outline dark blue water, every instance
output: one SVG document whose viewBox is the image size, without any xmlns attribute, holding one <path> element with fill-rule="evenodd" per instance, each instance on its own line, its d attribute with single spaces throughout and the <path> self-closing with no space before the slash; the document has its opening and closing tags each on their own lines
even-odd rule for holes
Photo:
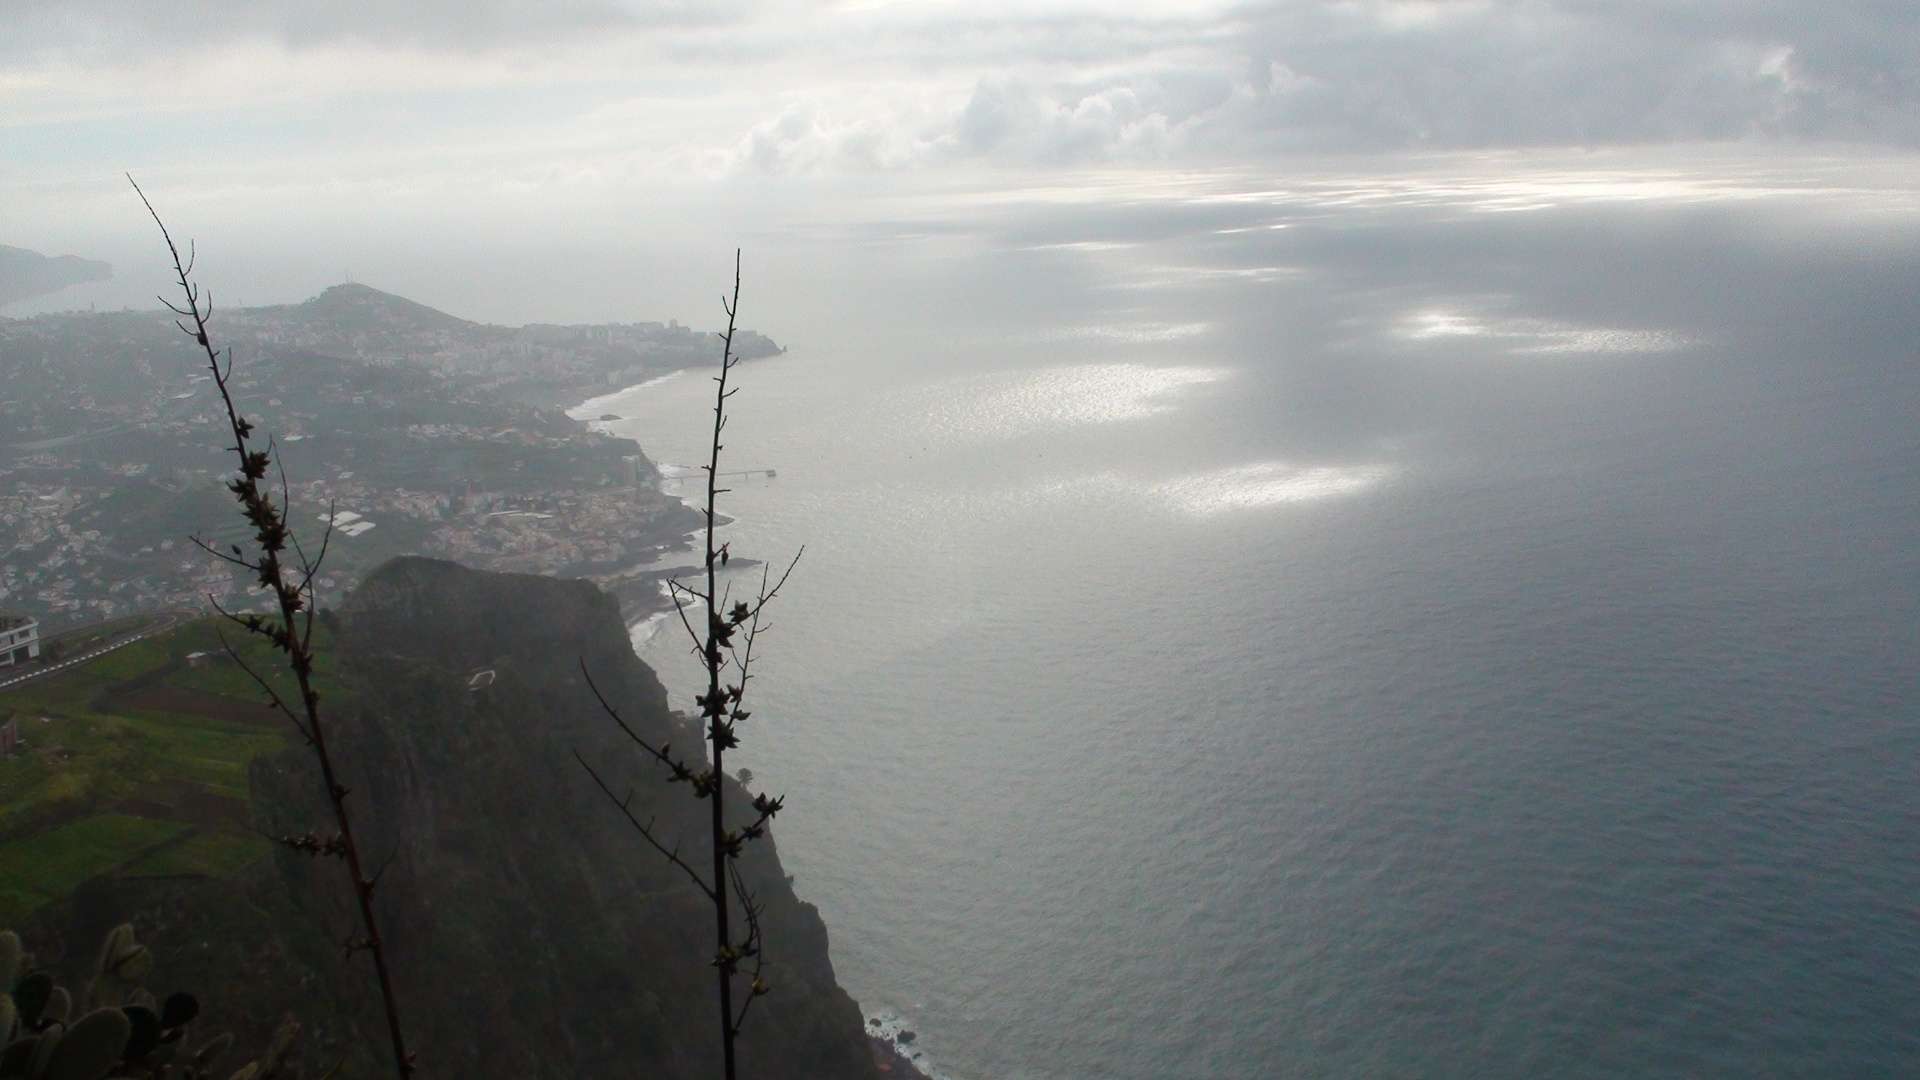
<svg viewBox="0 0 1920 1080">
<path fill-rule="evenodd" d="M 734 550 L 766 559 L 808 545 L 764 667 L 746 763 L 792 803 L 779 832 L 785 860 L 828 919 L 841 978 L 869 1009 L 903 1017 L 939 1069 L 956 1078 L 1908 1076 L 1920 1063 L 1920 236 L 1908 197 L 1592 202 L 1495 215 L 1446 199 L 1384 209 L 1271 191 L 1240 199 L 1165 198 L 894 206 L 760 240 L 765 298 L 749 320 L 796 345 L 790 356 L 748 368 L 729 452 L 736 465 L 779 468 L 732 495 Z M 665 461 L 694 461 L 705 385 L 690 375 L 603 404 Z M 683 690 L 694 674 L 664 629 L 641 648 Z"/>
</svg>

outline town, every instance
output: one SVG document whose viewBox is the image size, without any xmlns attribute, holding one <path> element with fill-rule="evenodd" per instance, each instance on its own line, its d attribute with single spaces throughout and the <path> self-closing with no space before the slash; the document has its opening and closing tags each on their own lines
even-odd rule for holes
<svg viewBox="0 0 1920 1080">
<path fill-rule="evenodd" d="M 304 304 L 221 313 L 215 325 L 229 334 L 236 365 L 230 388 L 241 411 L 274 438 L 291 519 L 305 544 L 328 551 L 315 585 L 324 603 L 339 599 L 370 567 L 401 552 L 443 557 L 481 568 L 588 577 L 609 588 L 629 583 L 700 524 L 690 509 L 659 490 L 659 473 L 636 443 L 587 428 L 563 409 L 598 392 L 718 359 L 718 339 L 675 324 L 507 328 L 470 323 L 363 286 L 337 286 Z M 127 311 L 0 319 L 0 437 L 13 436 L 0 455 L 0 609 L 40 622 L 42 632 L 146 611 L 248 606 L 259 599 L 218 553 L 247 533 L 223 480 L 232 466 L 223 408 L 210 374 L 195 365 L 195 352 L 161 313 Z M 742 337 L 752 356 L 776 355 L 780 349 L 757 334 Z"/>
</svg>

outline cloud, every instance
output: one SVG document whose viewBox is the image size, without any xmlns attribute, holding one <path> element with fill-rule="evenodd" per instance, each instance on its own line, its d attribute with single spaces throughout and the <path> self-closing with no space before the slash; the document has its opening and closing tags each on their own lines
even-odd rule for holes
<svg viewBox="0 0 1920 1080">
<path fill-rule="evenodd" d="M 303 162 L 363 159 L 361 133 L 394 142 L 368 169 L 435 170 L 431 157 L 461 164 L 537 157 L 549 174 L 578 176 L 656 168 L 688 174 L 830 174 L 941 168 L 972 163 L 1040 169 L 1102 163 L 1237 164 L 1295 152 L 1515 148 L 1752 139 L 1920 146 L 1920 7 L 1864 0 L 1298 0 L 1095 3 L 1090 0 L 839 2 L 824 0 L 347 0 L 325 6 L 291 0 L 197 0 L 160 6 L 125 0 L 0 0 L 0 160 L 57 183 L 59 162 L 40 149 L 8 153 L 4 133 L 24 127 L 197 113 L 200 160 L 219 160 L 224 130 L 249 164 L 285 150 Z M 62 143 L 122 165 L 122 129 Z"/>
<path fill-rule="evenodd" d="M 754 126 L 735 151 L 738 162 L 759 171 L 786 173 L 842 169 L 878 169 L 977 160 L 1043 165 L 1165 159 L 1186 145 L 1186 125 L 1205 110 L 1181 107 L 1151 76 L 1120 85 L 1039 88 L 1017 78 L 982 78 L 963 106 L 945 111 L 889 109 L 876 115 L 839 115 L 819 101 L 790 105 L 777 117 Z M 1222 83 L 1221 96 L 1231 91 Z"/>
<path fill-rule="evenodd" d="M 1339 3 L 1276 3 L 1259 11 L 1245 35 L 1251 67 L 1270 76 L 1250 113 L 1248 128 L 1278 145 L 1487 147 L 1644 142 L 1754 137 L 1868 138 L 1910 143 L 1920 136 L 1920 10 L 1861 2 L 1622 2 L 1485 0 L 1353 0 Z"/>
<path fill-rule="evenodd" d="M 966 98 L 910 114 L 835 111 L 822 103 L 814 122 L 796 126 L 791 115 L 758 126 L 745 166 L 774 171 L 888 167 L 972 160 L 1047 166 L 1091 162 L 1179 160 L 1214 162 L 1287 152 L 1620 145 L 1758 139 L 1920 145 L 1920 9 L 1864 2 L 1590 2 L 1583 0 L 1277 0 L 1247 7 L 1161 19 L 1078 13 L 1025 18 L 992 9 L 972 15 L 945 5 L 927 5 L 918 20 L 892 19 L 876 31 L 875 46 L 918 55 L 932 42 L 963 45 L 931 64 L 943 74 L 975 69 Z"/>
<path fill-rule="evenodd" d="M 335 0 L 322 4 L 291 0 L 189 0 L 159 4 L 130 0 L 0 0 L 0 24 L 9 28 L 0 54 L 27 55 L 49 52 L 106 56 L 165 48 L 189 48 L 255 36 L 298 48 L 350 42 L 473 50 L 512 48 L 628 28 L 731 20 L 743 5 L 725 0 L 360 0 Z"/>
<path fill-rule="evenodd" d="M 941 152 L 961 157 L 1000 156 L 1048 164 L 1094 160 L 1160 158 L 1177 151 L 1185 140 L 1184 126 L 1205 112 L 1209 105 L 1182 107 L 1151 75 L 1122 83 L 1090 87 L 1035 88 L 1014 80 L 985 79 L 936 145 Z M 1222 84 L 1218 96 L 1223 99 L 1231 88 Z"/>
</svg>

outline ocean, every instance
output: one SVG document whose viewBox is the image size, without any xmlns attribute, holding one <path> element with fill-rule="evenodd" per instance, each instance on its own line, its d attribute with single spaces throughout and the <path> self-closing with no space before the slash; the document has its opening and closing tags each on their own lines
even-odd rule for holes
<svg viewBox="0 0 1920 1080">
<path fill-rule="evenodd" d="M 1912 1076 L 1920 1055 L 1920 197 L 1908 171 L 1735 157 L 1691 162 L 1446 160 L 1302 175 L 1084 176 L 1071 188 L 918 192 L 903 184 L 748 232 L 743 320 L 791 349 L 740 368 L 723 469 L 776 471 L 732 480 L 721 504 L 733 552 L 776 563 L 805 551 L 773 613 L 739 762 L 790 803 L 775 832 L 799 893 L 823 911 L 840 980 L 868 1010 L 912 1030 L 930 1068 L 955 1080 L 1053 1078 Z M 660 462 L 700 461 L 713 384 L 692 372 L 591 402 Z M 688 708 L 699 670 L 674 626 L 638 627 L 637 647 Z"/>
</svg>

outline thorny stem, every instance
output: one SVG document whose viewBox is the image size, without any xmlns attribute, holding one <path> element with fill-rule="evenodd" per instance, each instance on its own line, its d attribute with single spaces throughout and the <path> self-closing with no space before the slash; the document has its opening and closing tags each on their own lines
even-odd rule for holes
<svg viewBox="0 0 1920 1080">
<path fill-rule="evenodd" d="M 737 1037 L 755 1000 L 766 992 L 767 987 L 762 977 L 765 969 L 765 959 L 759 918 L 763 909 L 740 876 L 737 862 L 729 862 L 728 866 L 748 929 L 745 948 L 741 950 L 743 957 L 750 956 L 754 959 L 754 967 L 746 999 L 742 1003 L 738 1012 L 730 1021 L 733 1032 Z"/>
<path fill-rule="evenodd" d="M 736 250 L 735 280 L 731 297 L 721 297 L 728 319 L 717 383 L 705 505 L 705 591 L 671 579 L 667 583 L 676 611 L 708 676 L 707 691 L 696 699 L 707 722 L 704 738 L 710 745 L 711 765 L 700 772 L 672 755 L 669 745 L 652 745 L 624 721 L 581 664 L 588 685 L 609 717 L 650 759 L 667 770 L 669 782 L 687 782 L 696 798 L 711 799 L 712 876 L 704 876 L 659 838 L 652 818 L 643 823 L 633 810 L 633 793 L 621 796 L 581 757 L 581 763 L 599 788 L 650 846 L 685 874 L 715 909 L 716 950 L 712 963 L 717 972 L 725 1080 L 736 1078 L 735 1042 L 755 998 L 768 993 L 761 918 L 765 907 L 747 887 L 737 862 L 748 843 L 766 836 L 769 823 L 784 806 L 784 798 L 757 795 L 752 798 L 753 821 L 730 831 L 725 824 L 724 753 L 739 743 L 734 726 L 750 717 L 742 704 L 757 636 L 769 628 L 762 620 L 763 609 L 778 593 L 798 561 L 799 554 L 775 583 L 764 569 L 760 591 L 752 603 L 739 601 L 723 613 L 728 597 L 718 589 L 718 569 L 728 561 L 727 545 L 714 546 L 717 495 L 727 492 L 716 483 L 730 389 L 727 378 L 739 361 L 733 351 L 741 282 L 740 252 Z M 754 961 L 745 997 L 736 1012 L 732 984 L 744 960 Z M 740 906 L 745 937 L 736 941 L 732 936 L 734 903 Z M 739 684 L 724 687 L 722 679 L 729 668 L 738 669 Z M 693 620 L 704 609 L 706 630 L 703 636 Z"/>
<path fill-rule="evenodd" d="M 253 425 L 241 416 L 230 389 L 231 351 L 224 366 L 207 330 L 213 304 L 191 280 L 192 256 L 184 261 L 157 211 L 129 175 L 131 183 L 161 231 L 172 258 L 177 282 L 189 306 L 183 309 L 161 297 L 167 308 L 193 323 L 175 322 L 204 352 L 223 403 L 241 468 L 229 486 L 254 530 L 260 554 L 248 559 L 235 544 L 229 556 L 196 539 L 201 547 L 253 572 L 278 606 L 278 621 L 255 614 L 236 614 L 215 608 L 245 630 L 264 637 L 285 655 L 298 687 L 302 718 L 267 686 L 275 704 L 292 718 L 314 751 L 335 817 L 339 849 L 347 865 L 364 929 L 364 937 L 349 948 L 369 951 L 375 965 L 389 1029 L 395 1065 L 400 1080 L 409 1080 L 416 1062 L 405 1046 L 394 988 L 384 942 L 371 904 L 375 883 L 364 872 L 346 804 L 349 791 L 339 781 L 330 756 L 318 708 L 319 694 L 314 685 L 314 578 L 327 549 L 324 539 L 319 557 L 308 561 L 286 521 L 287 500 L 284 491 L 278 504 L 261 486 L 274 451 L 270 440 L 264 449 L 252 449 Z M 290 572 L 280 553 L 291 548 L 296 562 Z"/>
<path fill-rule="evenodd" d="M 727 378 L 735 361 L 731 350 L 737 318 L 741 276 L 741 255 L 737 248 L 735 281 L 730 302 L 725 302 L 728 322 L 716 392 L 705 510 L 705 547 L 707 635 L 702 657 L 708 673 L 708 734 L 715 778 L 724 777 L 723 755 L 732 734 L 721 696 L 722 661 L 717 583 L 717 552 L 714 544 L 718 467 L 727 396 Z M 724 842 L 724 784 L 716 784 L 712 796 L 711 817 L 713 871 L 711 877 L 716 918 L 716 960 L 725 1080 L 736 1080 L 736 1026 L 732 998 L 735 951 L 731 939 L 728 893 L 728 856 Z"/>
</svg>

